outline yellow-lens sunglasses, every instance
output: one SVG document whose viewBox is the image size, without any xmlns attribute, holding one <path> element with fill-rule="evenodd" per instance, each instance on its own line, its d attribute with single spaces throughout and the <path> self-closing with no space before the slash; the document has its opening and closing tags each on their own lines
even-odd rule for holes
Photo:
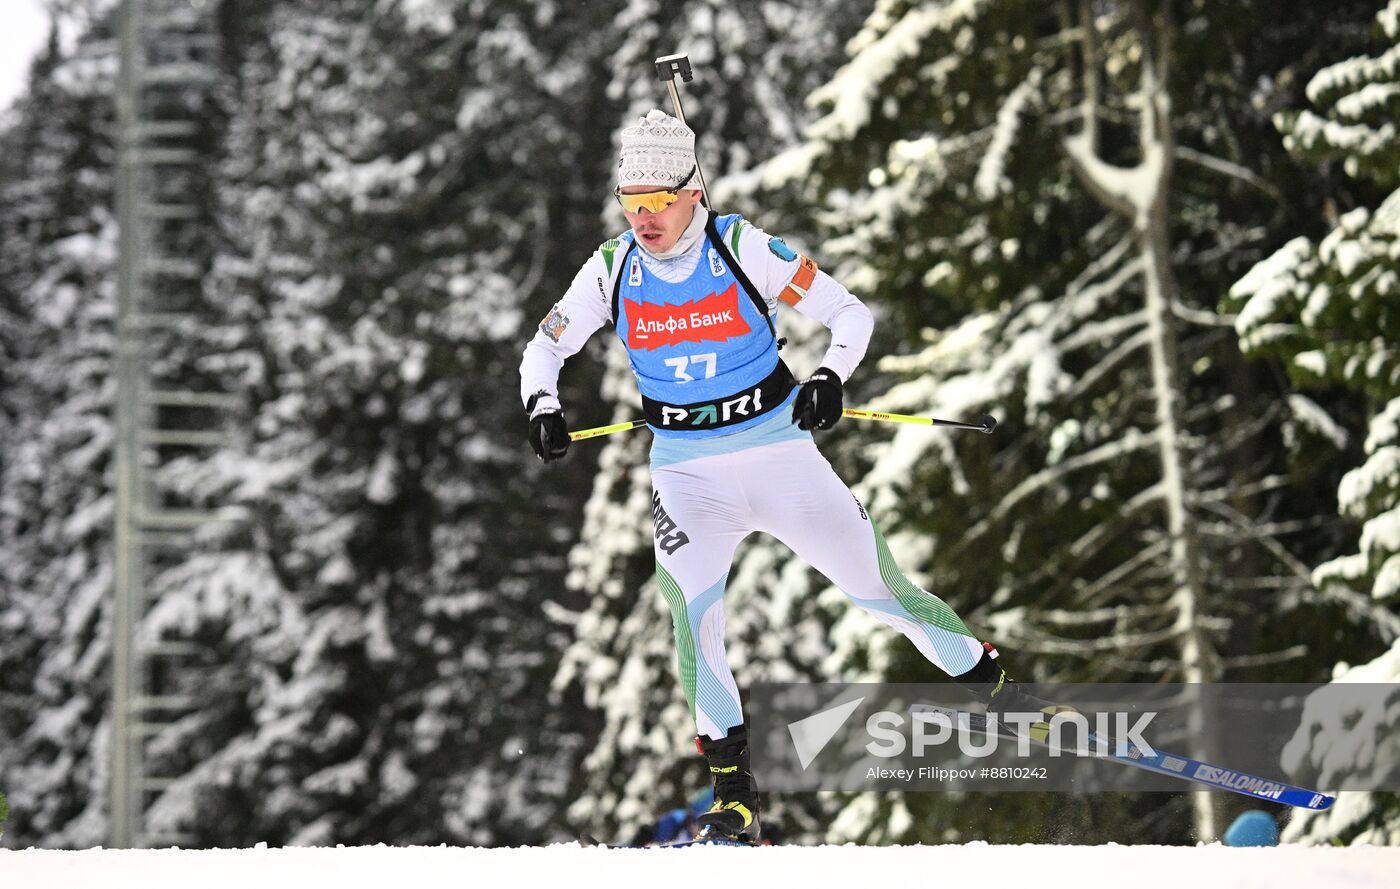
<svg viewBox="0 0 1400 889">
<path fill-rule="evenodd" d="M 672 188 L 629 194 L 622 193 L 620 185 L 613 191 L 625 213 L 636 214 L 644 209 L 652 213 L 659 213 L 675 203 L 678 198 L 680 190 L 684 188 L 695 174 L 696 169 L 693 165 L 691 170 L 680 183 Z"/>
</svg>

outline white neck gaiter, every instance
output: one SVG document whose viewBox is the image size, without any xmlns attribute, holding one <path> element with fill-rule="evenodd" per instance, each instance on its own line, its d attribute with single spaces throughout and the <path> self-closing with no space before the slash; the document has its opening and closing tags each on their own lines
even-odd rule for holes
<svg viewBox="0 0 1400 889">
<path fill-rule="evenodd" d="M 650 256 L 659 260 L 669 260 L 685 254 L 697 244 L 703 237 L 709 212 L 703 205 L 696 204 L 692 220 L 673 246 L 664 252 L 654 252 L 648 249 L 639 241 L 639 246 Z"/>
</svg>

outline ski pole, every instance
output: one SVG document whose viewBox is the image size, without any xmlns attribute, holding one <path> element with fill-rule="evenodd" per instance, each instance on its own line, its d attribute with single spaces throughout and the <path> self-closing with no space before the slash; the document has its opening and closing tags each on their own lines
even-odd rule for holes
<svg viewBox="0 0 1400 889">
<path fill-rule="evenodd" d="M 975 430 L 984 433 L 991 433 L 997 425 L 995 418 L 987 414 L 982 415 L 976 423 L 970 423 L 927 417 L 879 412 L 860 409 L 847 408 L 843 410 L 843 417 L 876 421 L 931 425 L 952 428 Z"/>
<path fill-rule="evenodd" d="M 647 422 L 643 419 L 636 420 L 582 430 L 569 433 L 570 442 L 628 431 L 641 427 Z"/>
<path fill-rule="evenodd" d="M 973 430 L 990 434 L 995 428 L 998 422 L 990 415 L 982 415 L 977 423 L 968 423 L 928 417 L 878 412 L 861 409 L 848 408 L 843 410 L 843 417 L 872 421 L 916 424 Z M 638 428 L 646 424 L 645 419 L 637 419 L 632 421 L 593 428 L 570 433 L 570 440 L 575 441 L 618 433 Z"/>
<path fill-rule="evenodd" d="M 689 83 L 693 78 L 692 69 L 686 53 L 680 53 L 657 58 L 654 63 L 660 80 L 666 83 L 671 97 L 676 117 L 684 124 L 686 123 L 678 90 L 674 78 L 678 73 L 684 82 Z M 706 209 L 710 209 L 709 193 L 699 161 L 697 151 L 696 164 L 696 172 L 702 191 L 702 201 Z"/>
</svg>

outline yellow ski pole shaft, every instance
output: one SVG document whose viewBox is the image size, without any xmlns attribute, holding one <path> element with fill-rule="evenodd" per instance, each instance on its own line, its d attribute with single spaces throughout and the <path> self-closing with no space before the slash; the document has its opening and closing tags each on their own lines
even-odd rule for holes
<svg viewBox="0 0 1400 889">
<path fill-rule="evenodd" d="M 966 429 L 989 433 L 995 429 L 997 422 L 992 416 L 983 414 L 976 423 L 968 423 L 935 418 L 873 411 L 862 409 L 848 408 L 843 410 L 843 416 L 854 419 L 938 426 L 950 428 Z"/>
<path fill-rule="evenodd" d="M 576 441 L 618 433 L 632 430 L 644 425 L 646 421 L 641 418 L 636 420 L 571 432 L 569 435 L 570 441 Z"/>
<path fill-rule="evenodd" d="M 989 433 L 996 427 L 997 421 L 989 415 L 982 415 L 977 423 L 967 423 L 928 417 L 872 411 L 863 409 L 848 408 L 842 411 L 844 417 L 863 420 L 914 424 L 966 429 Z M 633 430 L 647 424 L 643 418 L 636 420 L 571 432 L 569 441 L 576 441 L 609 435 Z"/>
</svg>

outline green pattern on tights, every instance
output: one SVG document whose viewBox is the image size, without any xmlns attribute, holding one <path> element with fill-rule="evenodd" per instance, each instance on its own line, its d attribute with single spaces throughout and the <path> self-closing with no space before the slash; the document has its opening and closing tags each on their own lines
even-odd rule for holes
<svg viewBox="0 0 1400 889">
<path fill-rule="evenodd" d="M 972 633 L 950 607 L 936 596 L 912 584 L 902 573 L 891 554 L 885 540 L 878 527 L 873 523 L 879 567 L 882 578 L 888 589 L 904 609 L 915 618 L 948 631 L 971 637 Z"/>
<path fill-rule="evenodd" d="M 678 673 L 693 717 L 696 711 L 696 652 L 684 595 L 676 582 L 658 561 L 656 568 L 658 583 L 662 594 L 671 610 L 677 650 Z"/>
</svg>

